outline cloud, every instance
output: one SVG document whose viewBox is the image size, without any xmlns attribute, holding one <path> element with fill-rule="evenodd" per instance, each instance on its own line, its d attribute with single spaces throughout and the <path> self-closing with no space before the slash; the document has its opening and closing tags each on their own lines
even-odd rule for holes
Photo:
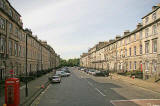
<svg viewBox="0 0 160 106">
<path fill-rule="evenodd" d="M 88 48 L 93 46 L 100 41 L 105 41 L 114 38 L 117 34 L 121 34 L 125 30 L 127 29 L 131 30 L 135 28 L 136 24 L 141 21 L 141 17 L 148 13 L 153 5 L 157 4 L 158 2 L 150 0 L 140 0 L 142 1 L 136 0 L 9 0 L 19 12 L 22 16 L 23 22 L 25 27 L 32 29 L 33 34 L 37 35 L 40 39 L 45 40 L 54 48 L 57 53 L 61 55 L 61 57 L 66 58 L 79 57 L 82 52 L 87 52 Z"/>
</svg>

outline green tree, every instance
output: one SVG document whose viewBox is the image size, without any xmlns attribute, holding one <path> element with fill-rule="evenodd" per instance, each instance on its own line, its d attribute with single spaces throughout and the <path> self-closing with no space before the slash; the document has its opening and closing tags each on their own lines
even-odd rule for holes
<svg viewBox="0 0 160 106">
<path fill-rule="evenodd" d="M 79 66 L 80 60 L 79 58 L 73 58 L 75 59 L 71 59 L 65 60 L 66 59 L 61 59 L 60 63 L 60 67 L 69 66 Z"/>
</svg>

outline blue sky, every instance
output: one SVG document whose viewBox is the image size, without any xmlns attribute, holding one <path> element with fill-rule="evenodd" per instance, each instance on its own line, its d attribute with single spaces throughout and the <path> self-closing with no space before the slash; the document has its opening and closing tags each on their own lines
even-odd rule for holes
<svg viewBox="0 0 160 106">
<path fill-rule="evenodd" d="M 142 17 L 151 11 L 153 5 L 160 3 L 160 0 L 9 0 L 15 9 L 22 15 L 22 19 L 25 27 L 30 28 L 35 36 L 36 34 L 40 39 L 45 40 L 50 44 L 61 57 L 66 59 L 78 57 L 84 52 L 87 52 L 88 48 L 93 46 L 100 41 L 106 41 L 113 38 L 117 35 L 122 35 L 125 29 L 131 31 L 136 28 L 137 23 L 140 22 Z"/>
</svg>

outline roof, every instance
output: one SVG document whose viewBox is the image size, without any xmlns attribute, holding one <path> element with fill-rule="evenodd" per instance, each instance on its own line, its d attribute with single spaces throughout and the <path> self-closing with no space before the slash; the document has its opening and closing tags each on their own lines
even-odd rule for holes
<svg viewBox="0 0 160 106">
<path fill-rule="evenodd" d="M 156 9 L 155 9 L 143 17 L 141 18 L 143 19 L 154 12 L 160 8 L 160 6 L 157 6 Z"/>
<path fill-rule="evenodd" d="M 10 3 L 8 0 L 6 0 L 10 7 L 21 17 L 21 16 L 17 11 Z"/>
</svg>

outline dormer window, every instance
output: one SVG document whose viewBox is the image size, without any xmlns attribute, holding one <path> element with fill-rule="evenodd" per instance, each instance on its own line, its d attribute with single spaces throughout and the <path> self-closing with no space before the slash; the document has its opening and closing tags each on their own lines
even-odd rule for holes
<svg viewBox="0 0 160 106">
<path fill-rule="evenodd" d="M 156 20 L 156 13 L 155 11 L 152 15 L 152 19 L 155 20 Z"/>
</svg>

